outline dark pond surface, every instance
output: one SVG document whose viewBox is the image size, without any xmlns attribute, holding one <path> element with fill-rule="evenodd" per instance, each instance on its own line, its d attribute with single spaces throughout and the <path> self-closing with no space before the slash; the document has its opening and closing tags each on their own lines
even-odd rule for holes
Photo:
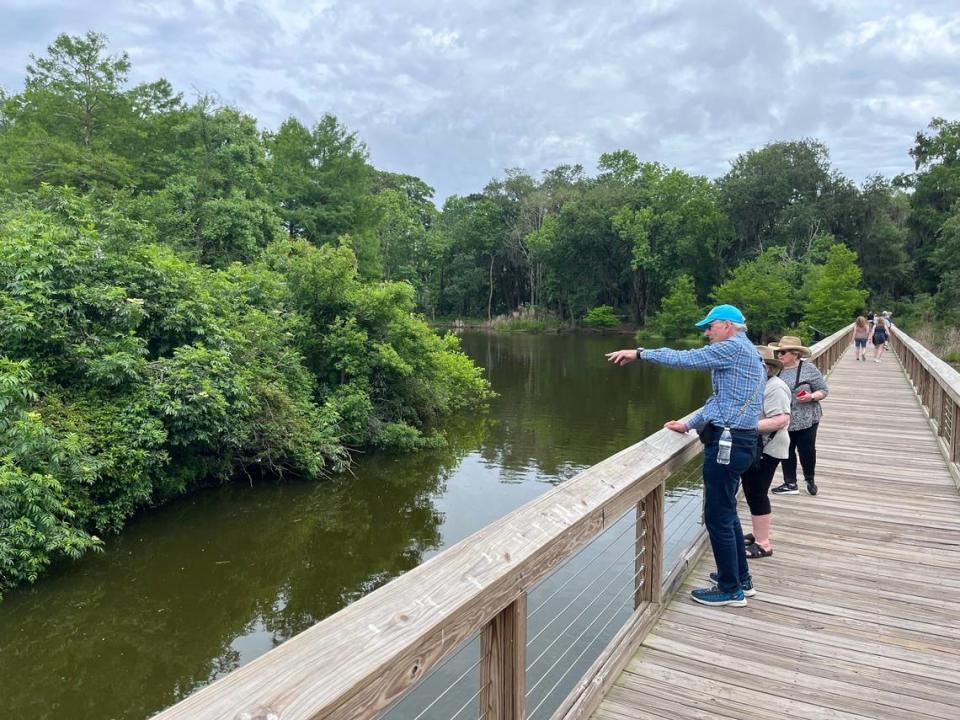
<svg viewBox="0 0 960 720">
<path fill-rule="evenodd" d="M 134 519 L 122 535 L 108 539 L 106 552 L 57 569 L 34 587 L 10 595 L 0 606 L 0 717 L 62 720 L 141 719 L 265 652 L 578 472 L 658 429 L 665 420 L 683 415 L 700 404 L 709 392 L 709 376 L 636 363 L 620 370 L 605 363 L 603 352 L 631 344 L 627 336 L 506 336 L 470 334 L 463 336 L 463 349 L 486 369 L 498 396 L 489 412 L 451 419 L 446 425 L 449 448 L 413 456 L 373 455 L 361 459 L 354 475 L 320 483 L 293 482 L 249 484 L 244 481 L 198 493 Z"/>
</svg>

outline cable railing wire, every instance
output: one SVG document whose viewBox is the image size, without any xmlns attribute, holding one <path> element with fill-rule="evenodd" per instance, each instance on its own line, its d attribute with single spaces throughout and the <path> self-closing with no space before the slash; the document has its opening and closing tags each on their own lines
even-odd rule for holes
<svg viewBox="0 0 960 720">
<path fill-rule="evenodd" d="M 595 577 L 589 584 L 585 585 L 577 595 L 561 610 L 532 638 L 527 643 L 527 648 L 534 642 L 579 599 L 595 583 L 632 548 L 628 545 L 624 550 Z M 547 649 L 561 637 L 559 633 L 556 638 Z M 541 655 L 527 669 L 533 666 L 540 659 Z M 562 632 L 569 628 L 569 626 L 562 631 Z"/>
<path fill-rule="evenodd" d="M 665 524 L 664 529 L 665 533 L 669 530 L 682 525 L 685 526 L 690 524 L 690 518 L 699 514 L 702 510 L 702 499 L 698 496 L 691 496 L 691 499 L 681 505 L 678 503 L 672 507 L 680 506 L 681 509 L 671 514 L 672 516 Z"/>
<path fill-rule="evenodd" d="M 556 643 L 562 636 L 565 632 L 571 628 L 576 621 L 580 619 L 587 610 L 609 589 L 612 584 L 622 576 L 627 569 L 630 569 L 628 564 L 624 569 L 617 573 L 597 595 L 597 596 L 586 605 L 583 610 L 582 610 L 557 634 L 553 641 L 546 646 L 537 658 L 526 667 L 526 670 L 529 672 L 546 654 Z M 645 548 L 641 548 L 641 549 L 634 557 L 634 562 L 636 563 L 640 556 L 645 552 Z M 636 579 L 637 575 L 641 572 L 645 571 L 645 565 L 642 565 L 634 574 L 634 579 Z M 583 594 L 583 590 L 577 597 L 579 598 Z M 531 688 L 527 694 L 529 694 L 535 688 Z M 543 633 L 543 629 L 537 636 L 538 637 Z M 597 581 L 602 575 L 602 574 L 598 576 Z M 556 617 L 560 617 L 561 613 Z M 585 588 L 584 591 L 587 589 L 589 588 Z M 569 608 L 569 604 L 567 607 Z M 588 624 L 588 628 L 590 627 Z"/>
<path fill-rule="evenodd" d="M 534 642 L 589 589 L 630 550 L 629 545 L 610 563 L 561 610 L 556 614 L 555 618 L 548 623 L 532 638 L 527 643 L 528 647 Z M 556 639 L 545 648 L 543 652 L 528 666 L 528 670 L 534 666 L 543 656 L 571 626 L 593 603 L 592 602 L 580 613 L 558 634 Z M 691 500 L 684 504 L 690 507 L 684 509 L 685 517 L 691 516 L 700 505 L 701 497 L 699 493 L 690 493 Z M 608 549 L 630 529 L 636 527 L 636 523 L 632 523 L 613 540 L 604 550 Z M 691 478 L 700 472 L 700 466 L 695 466 L 688 473 L 687 478 Z M 555 596 L 562 587 L 546 599 L 548 600 Z M 573 576 L 576 577 L 585 570 L 586 566 Z M 538 611 L 546 604 L 546 600 L 538 606 Z M 621 520 L 631 511 L 627 511 L 617 522 Z M 641 537 L 646 537 L 646 529 L 644 529 Z M 636 554 L 635 561 L 640 558 L 640 554 Z M 614 579 L 623 573 L 622 570 Z M 610 587 L 610 582 L 604 590 Z M 646 517 L 644 513 L 641 517 Z M 641 553 L 646 551 L 642 549 Z"/>
<path fill-rule="evenodd" d="M 481 661 L 479 658 L 455 680 L 448 685 L 445 690 L 441 693 L 425 708 L 413 719 L 415 720 L 419 720 L 439 702 L 460 682 L 471 672 L 479 666 Z"/>
<path fill-rule="evenodd" d="M 451 716 L 449 720 L 456 720 L 465 709 L 479 697 L 483 689 L 482 687 L 470 697 L 460 708 L 455 714 Z"/>
<path fill-rule="evenodd" d="M 551 600 L 568 585 L 588 568 L 592 566 L 585 564 L 582 568 L 569 578 L 548 597 L 541 602 L 536 608 L 529 613 L 528 619 L 533 617 L 537 613 Z M 560 567 L 563 567 L 567 565 L 593 545 L 605 533 L 601 533 L 592 541 L 586 545 L 574 555 L 567 559 Z M 636 523 L 634 522 L 627 525 L 627 527 L 602 550 L 601 555 L 608 550 L 621 539 L 626 532 L 635 527 Z M 621 522 L 633 510 L 630 510 L 619 518 L 611 527 Z M 541 587 L 544 581 L 544 579 L 540 583 Z"/>
<path fill-rule="evenodd" d="M 593 638 L 587 643 L 576 658 L 570 663 L 568 668 L 545 694 L 540 702 L 527 716 L 529 720 L 550 697 L 563 680 L 576 665 L 590 647 L 599 640 L 610 624 L 618 615 L 621 609 L 629 602 L 633 600 L 637 588 L 635 584 L 633 590 L 627 594 L 615 611 L 611 613 L 608 619 Z M 616 595 L 597 616 L 598 620 L 616 599 Z M 547 671 L 541 679 L 541 682 L 564 656 L 562 655 Z M 640 568 L 633 576 L 634 584 L 637 578 L 644 568 Z M 578 636 L 564 654 L 574 647 L 579 638 Z M 580 637 L 595 623 L 596 619 L 582 632 Z"/>
<path fill-rule="evenodd" d="M 576 645 L 586 633 L 604 614 L 618 598 L 616 592 L 611 599 L 597 615 L 580 633 L 572 642 L 568 648 L 559 656 L 534 685 L 527 690 L 524 697 L 529 697 L 538 686 L 548 677 L 550 673 Z M 599 637 L 615 616 L 614 613 L 599 632 L 586 646 L 581 654 L 571 664 L 571 668 L 585 652 Z M 528 715 L 533 715 L 553 692 L 569 671 L 569 668 L 561 677 L 559 681 L 549 690 L 541 701 Z M 633 582 L 630 588 L 632 597 L 637 587 L 636 583 L 640 573 L 645 572 L 645 566 L 641 566 L 632 576 Z M 589 609 L 596 601 L 591 601 L 584 610 Z M 621 607 L 625 604 L 626 599 L 621 602 Z M 608 589 L 610 584 L 604 590 Z M 622 575 L 622 571 L 618 576 Z"/>
<path fill-rule="evenodd" d="M 634 600 L 637 588 L 643 585 L 643 581 L 637 584 L 637 579 L 647 568 L 643 565 L 632 574 L 633 585 L 621 600 L 619 605 L 610 615 L 591 640 L 587 643 L 565 671 L 545 694 L 542 700 L 527 716 L 532 718 L 550 697 L 589 649 L 599 640 L 623 607 Z M 552 671 L 577 644 L 583 637 L 610 608 L 619 597 L 615 594 L 594 619 L 572 642 L 568 648 L 560 655 L 541 677 L 525 694 L 528 698 Z M 676 526 L 678 517 L 688 518 L 701 508 L 701 493 L 688 493 L 686 502 L 672 503 L 673 507 L 682 506 L 680 517 L 674 512 L 668 527 Z M 564 630 L 564 632 L 588 609 L 595 603 L 591 602 Z M 700 467 L 694 467 L 686 477 L 691 478 L 700 472 Z M 635 561 L 639 559 L 645 548 L 635 556 Z M 611 580 L 601 593 L 613 585 Z M 529 666 L 534 666 L 545 653 Z M 622 570 L 614 579 L 622 575 Z"/>
<path fill-rule="evenodd" d="M 458 649 L 448 655 L 423 678 L 417 683 L 417 687 L 424 687 L 439 672 L 457 658 L 479 638 L 480 633 L 476 632 L 465 640 Z M 478 659 L 454 680 L 425 708 L 419 714 L 415 716 L 414 720 L 419 720 L 472 671 L 478 667 L 481 661 Z M 384 711 L 379 717 L 388 718 L 410 693 L 408 691 L 389 708 Z"/>
</svg>

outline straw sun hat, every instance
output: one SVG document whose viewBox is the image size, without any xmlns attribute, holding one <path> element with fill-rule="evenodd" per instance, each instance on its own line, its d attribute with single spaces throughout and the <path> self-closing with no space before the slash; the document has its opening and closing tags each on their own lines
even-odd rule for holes
<svg viewBox="0 0 960 720">
<path fill-rule="evenodd" d="M 763 360 L 765 364 L 771 365 L 779 369 L 783 369 L 783 362 L 778 358 L 777 358 L 773 347 L 767 346 L 756 346 L 758 353 Z"/>
<path fill-rule="evenodd" d="M 783 336 L 778 343 L 770 343 L 769 346 L 776 350 L 782 351 L 787 350 L 795 351 L 799 352 L 802 357 L 809 357 L 811 353 L 810 349 L 802 344 L 799 338 L 795 336 Z"/>
</svg>

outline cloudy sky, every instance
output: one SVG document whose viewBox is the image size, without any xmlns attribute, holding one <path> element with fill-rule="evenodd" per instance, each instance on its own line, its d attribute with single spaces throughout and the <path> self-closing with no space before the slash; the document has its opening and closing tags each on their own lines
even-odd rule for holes
<svg viewBox="0 0 960 720">
<path fill-rule="evenodd" d="M 474 191 L 508 167 L 522 167 L 535 174 L 562 163 L 581 163 L 592 173 L 600 153 L 627 147 L 640 157 L 716 178 L 739 153 L 775 140 L 814 137 L 827 142 L 835 167 L 858 182 L 877 172 L 889 176 L 912 169 L 907 153 L 915 135 L 934 115 L 960 120 L 960 4 L 955 0 L 752 0 L 594 0 L 581 2 L 526 0 L 347 0 L 219 0 L 117 1 L 0 0 L 0 87 L 19 90 L 30 53 L 42 54 L 58 33 L 82 34 L 89 28 L 109 35 L 112 52 L 128 51 L 135 83 L 165 77 L 189 98 L 209 92 L 255 116 L 270 129 L 292 114 L 308 125 L 330 111 L 366 141 L 376 167 L 418 175 L 437 188 L 437 198 Z"/>
</svg>

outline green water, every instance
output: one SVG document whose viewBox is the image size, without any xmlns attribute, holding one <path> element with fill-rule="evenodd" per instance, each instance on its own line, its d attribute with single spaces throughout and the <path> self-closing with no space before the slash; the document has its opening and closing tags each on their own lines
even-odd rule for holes
<svg viewBox="0 0 960 720">
<path fill-rule="evenodd" d="M 450 419 L 446 426 L 450 448 L 414 456 L 361 456 L 354 475 L 322 483 L 291 482 L 250 485 L 242 479 L 227 487 L 204 491 L 134 519 L 122 535 L 108 539 L 105 553 L 57 568 L 34 587 L 10 595 L 0 606 L 0 718 L 69 720 L 138 719 L 146 717 L 261 654 L 567 478 L 658 429 L 666 419 L 678 417 L 699 405 L 709 392 L 709 376 L 636 364 L 618 369 L 605 363 L 603 352 L 630 344 L 629 338 L 586 336 L 504 336 L 469 334 L 463 337 L 464 350 L 485 368 L 499 397 L 486 413 Z"/>
</svg>

